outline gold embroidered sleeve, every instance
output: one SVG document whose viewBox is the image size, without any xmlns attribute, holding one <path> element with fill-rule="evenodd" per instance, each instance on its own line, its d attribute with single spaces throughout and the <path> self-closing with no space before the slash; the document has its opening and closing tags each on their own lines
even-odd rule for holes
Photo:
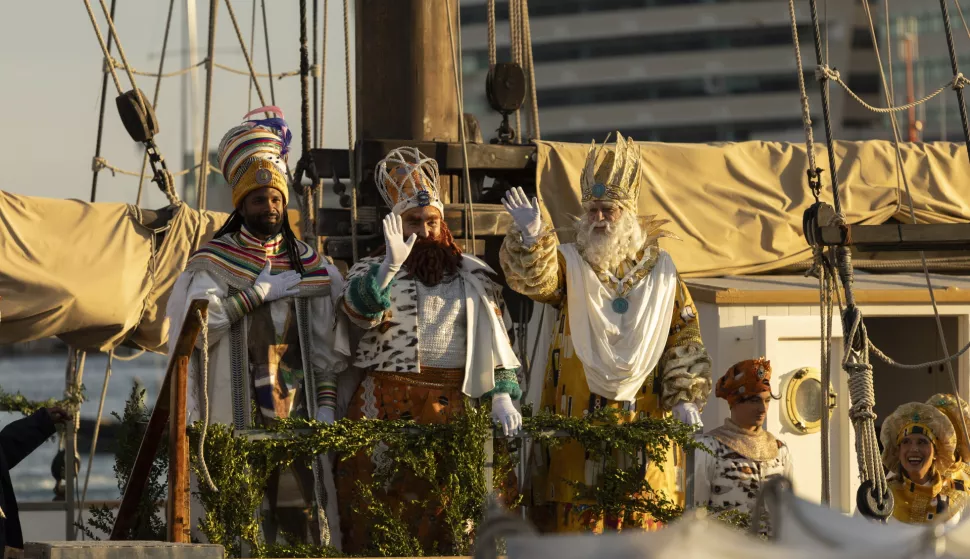
<svg viewBox="0 0 970 559">
<path fill-rule="evenodd" d="M 712 361 L 701 338 L 697 309 L 684 282 L 678 278 L 677 293 L 665 352 L 660 363 L 662 374 L 662 402 L 665 409 L 670 409 L 680 401 L 693 402 L 702 409 L 706 403 L 711 391 L 712 385 L 711 375 Z"/>
<path fill-rule="evenodd" d="M 510 228 L 500 250 L 500 261 L 508 285 L 515 291 L 541 303 L 559 305 L 563 298 L 565 282 L 564 265 L 559 255 L 556 237 L 550 226 L 546 225 L 535 243 L 528 247 L 523 243 L 522 235 L 516 227 Z"/>
</svg>

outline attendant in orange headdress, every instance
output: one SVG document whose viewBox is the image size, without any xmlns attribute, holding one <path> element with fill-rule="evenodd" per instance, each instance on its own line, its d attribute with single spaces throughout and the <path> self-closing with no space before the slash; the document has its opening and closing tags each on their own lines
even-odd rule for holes
<svg viewBox="0 0 970 559">
<path fill-rule="evenodd" d="M 792 477 L 792 459 L 788 447 L 763 428 L 771 398 L 770 378 L 771 370 L 769 361 L 763 358 L 743 361 L 732 366 L 717 382 L 715 394 L 729 403 L 731 414 L 721 426 L 699 437 L 698 441 L 712 450 L 712 454 L 697 452 L 695 476 L 695 505 L 719 511 L 732 510 L 747 514 L 752 512 L 762 484 L 769 479 L 779 476 Z"/>
</svg>

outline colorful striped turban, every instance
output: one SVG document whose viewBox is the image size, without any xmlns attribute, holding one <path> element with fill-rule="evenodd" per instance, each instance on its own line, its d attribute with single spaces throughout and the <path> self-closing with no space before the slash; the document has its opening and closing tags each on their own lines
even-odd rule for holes
<svg viewBox="0 0 970 559">
<path fill-rule="evenodd" d="M 287 204 L 289 191 L 288 178 L 287 155 L 292 135 L 280 109 L 274 106 L 256 108 L 245 115 L 244 119 L 261 112 L 274 113 L 277 117 L 258 120 L 246 120 L 242 125 L 234 127 L 226 133 L 219 145 L 219 164 L 224 177 L 232 190 L 233 205 L 237 208 L 250 192 L 266 187 L 271 187 L 280 191 Z"/>
</svg>

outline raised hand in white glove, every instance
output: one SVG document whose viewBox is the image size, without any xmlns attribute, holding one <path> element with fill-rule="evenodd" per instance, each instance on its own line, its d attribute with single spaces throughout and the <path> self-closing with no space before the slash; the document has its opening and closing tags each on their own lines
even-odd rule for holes
<svg viewBox="0 0 970 559">
<path fill-rule="evenodd" d="M 510 396 L 508 393 L 494 393 L 492 399 L 492 406 L 491 417 L 495 423 L 502 426 L 505 436 L 510 436 L 515 435 L 522 425 L 522 417 L 519 411 L 515 409 Z"/>
<path fill-rule="evenodd" d="M 319 422 L 327 424 L 333 424 L 335 421 L 335 410 L 332 408 L 322 406 L 317 409 L 315 420 Z"/>
<path fill-rule="evenodd" d="M 263 302 L 267 303 L 284 297 L 297 295 L 299 291 L 297 287 L 301 280 L 301 276 L 295 271 L 290 270 L 277 275 L 271 275 L 272 262 L 268 259 L 266 264 L 255 281 L 253 288 L 261 297 Z"/>
<path fill-rule="evenodd" d="M 681 401 L 673 406 L 672 411 L 674 416 L 680 421 L 686 424 L 699 428 L 703 428 L 700 412 L 696 405 L 692 402 Z"/>
<path fill-rule="evenodd" d="M 379 269 L 377 278 L 381 289 L 385 289 L 391 282 L 394 276 L 398 272 L 410 253 L 417 238 L 414 233 L 405 241 L 403 237 L 403 223 L 401 217 L 392 213 L 384 218 L 383 223 L 386 251 L 385 257 Z"/>
<path fill-rule="evenodd" d="M 523 235 L 526 244 L 531 245 L 539 235 L 541 231 L 541 213 L 537 198 L 533 197 L 531 203 L 521 187 L 514 187 L 508 191 L 502 201 L 505 208 L 512 217 L 518 228 Z"/>
</svg>

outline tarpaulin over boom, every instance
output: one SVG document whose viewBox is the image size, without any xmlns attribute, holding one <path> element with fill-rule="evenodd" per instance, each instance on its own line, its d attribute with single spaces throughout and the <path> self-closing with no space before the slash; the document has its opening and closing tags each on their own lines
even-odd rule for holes
<svg viewBox="0 0 970 559">
<path fill-rule="evenodd" d="M 697 277 L 751 274 L 777 269 L 812 257 L 802 233 L 802 214 L 814 201 L 806 183 L 807 153 L 804 145 L 764 142 L 681 144 L 641 143 L 643 183 L 638 206 L 642 215 L 656 214 L 673 221 L 666 228 L 682 239 L 662 241 L 684 276 Z M 842 206 L 850 224 L 880 224 L 892 217 L 910 223 L 904 185 L 898 176 L 894 147 L 887 141 L 835 142 Z M 970 163 L 963 143 L 903 144 L 902 148 L 903 170 L 909 178 L 917 218 L 920 223 L 970 222 Z M 581 215 L 579 180 L 589 145 L 569 143 L 539 142 L 537 181 L 541 203 L 557 228 L 568 227 L 571 217 Z M 824 169 L 822 201 L 832 203 L 828 158 L 824 146 L 817 146 L 817 164 Z"/>
<path fill-rule="evenodd" d="M 152 351 L 161 351 L 167 339 L 164 311 L 171 288 L 191 253 L 212 236 L 226 218 L 226 214 L 195 210 L 182 205 L 162 230 L 154 231 L 141 224 L 139 208 L 124 204 L 86 202 L 15 195 L 0 191 L 0 344 L 58 336 L 67 343 L 86 350 L 109 350 L 125 341 Z"/>
</svg>

